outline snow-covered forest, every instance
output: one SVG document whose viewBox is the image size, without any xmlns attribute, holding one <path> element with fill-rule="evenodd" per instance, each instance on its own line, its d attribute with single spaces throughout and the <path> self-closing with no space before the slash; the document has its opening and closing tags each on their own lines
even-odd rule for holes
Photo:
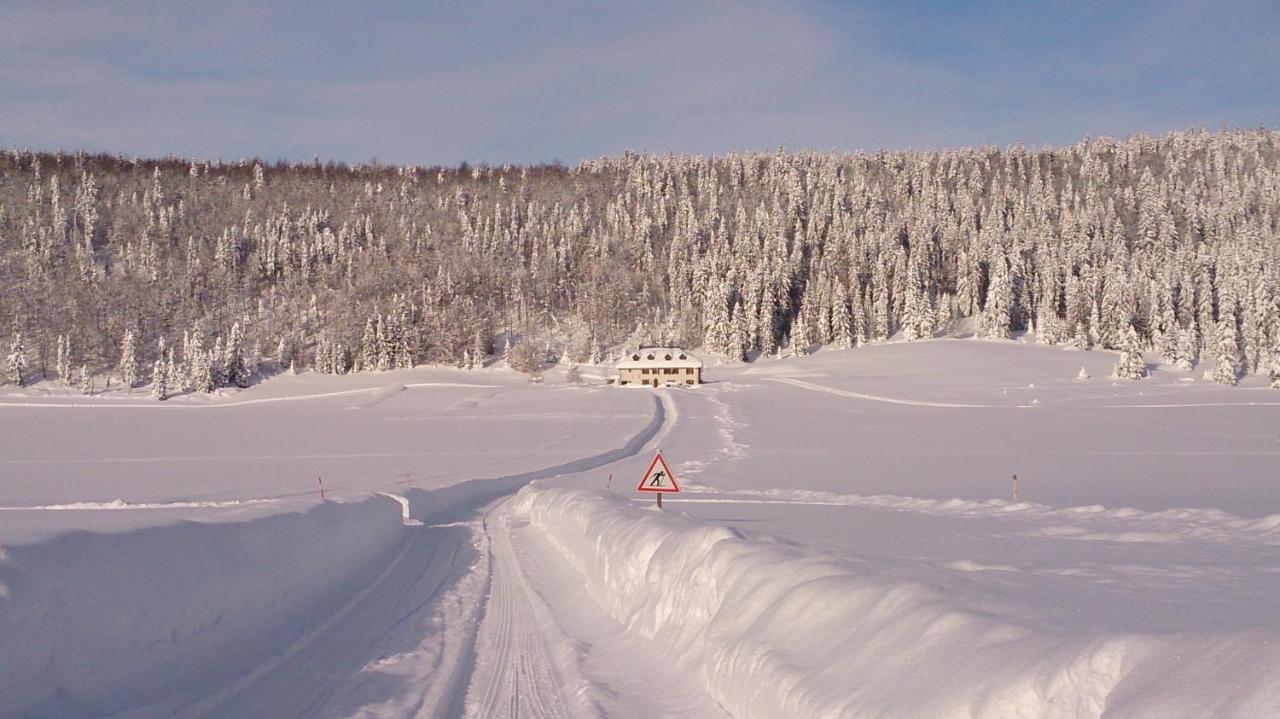
<svg viewBox="0 0 1280 719">
<path fill-rule="evenodd" d="M 1117 374 L 1143 374 L 1142 350 L 1189 369 L 1198 365 L 1230 384 L 1245 373 L 1280 370 L 1280 133 L 1259 130 L 1091 140 L 1057 149 L 991 148 L 927 152 L 730 154 L 724 157 L 624 155 L 565 166 L 437 167 L 129 159 L 102 155 L 8 151 L 0 159 L 0 323 L 4 329 L 5 383 L 47 378 L 86 388 L 104 374 L 136 387 L 152 382 L 155 395 L 247 384 L 255 374 L 306 368 L 338 374 L 437 363 L 471 365 L 524 344 L 579 363 L 601 359 L 610 348 L 647 341 L 675 343 L 741 359 L 826 345 L 844 347 L 895 336 L 909 341 L 960 328 L 998 339 L 1026 329 L 1042 342 L 1124 350 Z"/>
</svg>

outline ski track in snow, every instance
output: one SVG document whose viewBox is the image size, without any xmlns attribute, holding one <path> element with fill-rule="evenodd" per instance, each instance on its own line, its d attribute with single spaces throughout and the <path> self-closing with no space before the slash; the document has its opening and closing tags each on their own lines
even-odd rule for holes
<svg viewBox="0 0 1280 719">
<path fill-rule="evenodd" d="M 743 425 L 735 419 L 729 404 L 720 397 L 720 393 L 727 390 L 732 391 L 737 388 L 731 385 L 727 387 L 719 387 L 716 391 L 707 393 L 708 400 L 716 407 L 715 419 L 720 426 L 718 432 L 722 442 L 721 452 L 731 458 L 739 458 L 744 457 L 749 446 L 737 441 L 735 430 Z"/>
<path fill-rule="evenodd" d="M 261 498 L 259 499 L 191 501 L 183 501 L 156 503 L 133 503 L 118 499 L 106 502 L 79 502 L 62 504 L 29 506 L 0 506 L 0 511 L 72 511 L 181 509 L 194 508 L 228 508 L 277 502 L 279 499 Z"/>
<path fill-rule="evenodd" d="M 568 715 L 568 709 L 558 690 L 564 685 L 561 670 L 556 667 L 547 647 L 548 641 L 541 628 L 548 625 L 548 613 L 540 598 L 532 591 L 521 569 L 512 544 L 507 512 L 494 509 L 484 519 L 485 532 L 490 541 L 490 588 L 477 638 L 476 668 L 468 690 L 468 716 L 483 719 L 491 717 L 523 717 L 557 719 Z"/>
<path fill-rule="evenodd" d="M 82 458 L 52 459 L 47 458 L 31 459 L 0 459 L 0 465 L 9 464 L 95 464 L 150 463 L 203 461 L 227 462 L 290 459 L 365 459 L 370 458 L 450 456 L 475 454 L 474 450 L 457 450 L 459 451 L 437 450 L 414 452 L 317 453 L 240 455 L 234 457 L 214 455 L 194 456 Z M 488 456 L 509 455 L 529 455 L 529 450 L 494 450 L 485 451 Z M 553 454 L 558 451 L 567 453 L 569 450 L 556 450 L 548 448 L 541 450 L 538 454 Z"/>
<path fill-rule="evenodd" d="M 539 628 L 548 625 L 545 613 L 530 622 L 532 594 L 519 569 L 507 535 L 492 528 L 508 495 L 533 480 L 586 470 L 630 457 L 659 441 L 671 427 L 675 408 L 665 393 L 655 397 L 654 417 L 621 447 L 556 466 L 517 475 L 470 481 L 473 487 L 495 487 L 451 508 L 432 507 L 415 511 L 411 497 L 380 492 L 400 505 L 409 538 L 378 577 L 305 635 L 213 697 L 185 710 L 188 715 L 223 717 L 260 716 L 304 716 L 364 713 L 364 702 L 348 711 L 334 711 L 365 691 L 358 678 L 385 665 L 395 667 L 402 657 L 426 654 L 410 672 L 425 682 L 405 696 L 394 697 L 390 715 L 456 716 L 461 710 L 464 692 L 484 709 L 474 716 L 566 716 L 566 706 L 559 694 L 562 672 L 554 667 Z M 477 572 L 487 572 L 490 589 L 483 620 L 461 616 L 442 628 L 435 645 L 447 645 L 446 649 L 402 651 L 378 658 L 380 647 L 413 645 L 434 640 L 415 636 L 445 596 Z M 438 511 L 449 517 L 473 511 L 487 505 L 479 522 L 425 524 L 418 517 L 429 518 Z M 468 542 L 486 553 L 487 561 L 471 563 L 464 549 Z M 468 673 L 468 654 L 478 646 L 482 654 Z M 463 491 L 465 483 L 435 492 Z M 493 664 L 481 663 L 493 655 Z"/>
<path fill-rule="evenodd" d="M 284 716 L 314 716 L 332 700 L 340 678 L 358 671 L 379 644 L 414 616 L 426 610 L 460 573 L 467 570 L 459 562 L 465 534 L 456 530 L 429 532 L 418 527 L 377 578 L 350 598 L 347 603 L 267 662 L 251 671 L 212 699 L 184 710 L 188 715 L 213 717 Z"/>
<path fill-rule="evenodd" d="M 785 384 L 817 392 L 856 399 L 900 405 L 942 408 L 975 408 L 998 409 L 1023 409 L 1035 407 L 1037 405 L 996 405 L 936 402 L 900 399 L 867 394 L 833 388 L 805 381 L 787 377 L 766 377 L 768 381 Z"/>
<path fill-rule="evenodd" d="M 414 383 L 399 385 L 382 386 L 322 393 L 229 401 L 225 402 L 193 403 L 178 401 L 139 403 L 128 401 L 115 404 L 101 402 L 22 402 L 10 401 L 0 398 L 0 408 L 84 408 L 107 409 L 198 409 L 227 408 L 276 403 L 304 401 L 365 394 L 376 394 L 373 404 L 406 389 L 445 387 L 460 388 L 497 388 L 497 385 L 440 382 L 436 383 Z"/>
</svg>

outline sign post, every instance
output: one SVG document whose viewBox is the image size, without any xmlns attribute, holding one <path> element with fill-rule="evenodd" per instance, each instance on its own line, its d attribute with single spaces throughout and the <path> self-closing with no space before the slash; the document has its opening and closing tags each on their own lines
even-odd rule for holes
<svg viewBox="0 0 1280 719">
<path fill-rule="evenodd" d="M 680 491 L 676 478 L 669 468 L 660 450 L 659 449 L 637 487 L 637 491 L 655 493 L 657 509 L 662 509 L 662 494 L 667 493 L 676 493 Z"/>
</svg>

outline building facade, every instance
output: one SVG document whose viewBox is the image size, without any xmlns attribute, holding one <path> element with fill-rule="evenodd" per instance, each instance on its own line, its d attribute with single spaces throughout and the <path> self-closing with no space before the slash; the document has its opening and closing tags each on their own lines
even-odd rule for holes
<svg viewBox="0 0 1280 719">
<path fill-rule="evenodd" d="M 702 361 L 679 348 L 657 347 L 648 347 L 639 349 L 617 364 L 618 374 L 618 385 L 623 386 L 647 386 L 656 387 L 670 385 L 696 385 L 702 382 Z"/>
</svg>

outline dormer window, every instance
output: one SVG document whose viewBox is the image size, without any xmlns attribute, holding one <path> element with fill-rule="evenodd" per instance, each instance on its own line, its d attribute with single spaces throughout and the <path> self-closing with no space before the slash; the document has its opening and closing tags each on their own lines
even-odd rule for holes
<svg viewBox="0 0 1280 719">
<path fill-rule="evenodd" d="M 635 361 L 639 361 L 640 359 L 640 355 L 638 354 L 633 354 L 632 356 L 632 360 Z"/>
<path fill-rule="evenodd" d="M 655 358 L 656 357 L 652 354 L 649 354 L 647 357 L 648 360 L 654 360 Z"/>
<path fill-rule="evenodd" d="M 672 358 L 673 357 L 669 354 L 668 354 L 663 358 L 667 361 L 670 361 Z"/>
<path fill-rule="evenodd" d="M 687 359 L 687 356 L 685 354 L 681 354 L 680 356 L 679 354 L 679 359 L 683 360 Z"/>
</svg>

